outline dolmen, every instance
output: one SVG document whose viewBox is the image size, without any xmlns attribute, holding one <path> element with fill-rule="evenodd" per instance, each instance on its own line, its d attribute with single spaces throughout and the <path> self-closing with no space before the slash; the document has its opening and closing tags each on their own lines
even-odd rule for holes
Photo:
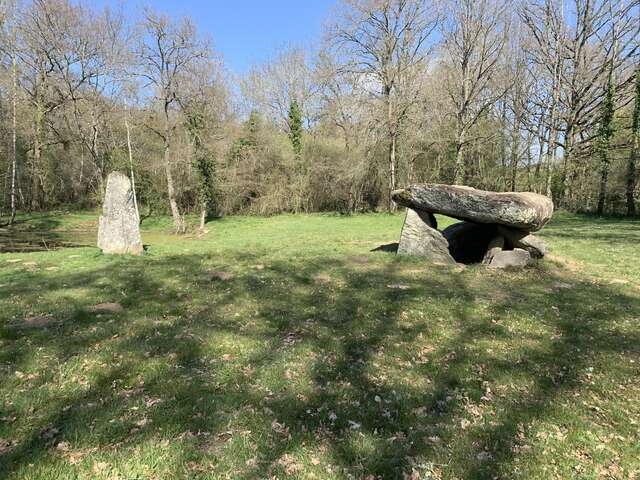
<svg viewBox="0 0 640 480">
<path fill-rule="evenodd" d="M 111 172 L 108 177 L 103 207 L 103 214 L 99 217 L 98 246 L 104 254 L 126 254 L 139 255 L 143 253 L 143 246 L 140 233 L 139 222 L 139 216 L 136 206 L 133 187 L 128 177 L 120 172 Z"/>
<path fill-rule="evenodd" d="M 524 267 L 545 256 L 546 247 L 543 241 L 531 233 L 539 230 L 551 219 L 554 209 L 553 202 L 548 197 L 530 192 L 504 193 L 479 190 L 470 187 L 438 184 L 420 184 L 394 191 L 392 197 L 397 204 L 408 207 L 398 248 L 398 254 L 422 256 L 435 263 L 453 264 L 460 263 L 467 264 L 482 263 L 494 268 L 511 268 Z M 439 232 L 435 213 L 461 220 Z"/>
</svg>

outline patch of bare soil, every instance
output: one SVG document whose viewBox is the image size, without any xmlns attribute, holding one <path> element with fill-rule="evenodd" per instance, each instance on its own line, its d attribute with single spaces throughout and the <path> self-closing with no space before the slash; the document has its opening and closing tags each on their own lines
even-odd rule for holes
<svg viewBox="0 0 640 480">
<path fill-rule="evenodd" d="M 21 321 L 10 324 L 11 327 L 18 329 L 32 329 L 45 328 L 57 326 L 61 324 L 61 320 L 56 319 L 50 315 L 37 315 L 30 317 L 26 318 Z"/>
</svg>

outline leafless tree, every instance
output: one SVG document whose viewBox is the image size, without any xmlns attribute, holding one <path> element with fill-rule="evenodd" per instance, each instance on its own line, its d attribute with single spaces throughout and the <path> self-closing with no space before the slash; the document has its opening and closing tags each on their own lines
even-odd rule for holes
<svg viewBox="0 0 640 480">
<path fill-rule="evenodd" d="M 437 8 L 423 0 L 344 0 L 342 4 L 341 21 L 334 25 L 331 32 L 338 55 L 344 62 L 343 69 L 362 74 L 361 80 L 369 86 L 369 94 L 378 101 L 388 144 L 388 210 L 396 209 L 390 193 L 396 188 L 397 164 L 397 144 L 404 123 L 420 92 L 422 75 L 433 47 L 433 35 L 438 23 Z"/>
<path fill-rule="evenodd" d="M 446 55 L 442 61 L 448 74 L 445 88 L 453 106 L 456 122 L 455 150 L 456 148 L 454 182 L 458 184 L 466 182 L 467 176 L 464 152 L 466 145 L 470 142 L 469 133 L 482 114 L 504 95 L 504 90 L 496 87 L 494 83 L 507 40 L 506 3 L 501 0 L 452 0 L 447 3 L 448 13 L 447 20 L 443 25 L 444 51 Z"/>
<path fill-rule="evenodd" d="M 253 68 L 241 84 L 243 94 L 249 103 L 249 108 L 253 108 L 262 112 L 288 132 L 289 110 L 294 100 L 298 103 L 304 115 L 306 124 L 310 124 L 315 119 L 315 99 L 318 89 L 317 83 L 313 80 L 313 72 L 308 57 L 308 53 L 298 46 L 282 49 L 272 60 Z"/>
<path fill-rule="evenodd" d="M 169 203 L 175 227 L 178 232 L 184 232 L 186 227 L 184 219 L 180 212 L 172 169 L 172 141 L 179 122 L 179 102 L 189 70 L 194 69 L 199 63 L 207 60 L 211 54 L 209 44 L 200 39 L 192 22 L 186 18 L 178 22 L 147 9 L 143 21 L 143 29 L 137 55 L 140 67 L 138 75 L 146 80 L 145 87 L 151 88 L 153 93 L 152 102 L 161 116 L 161 125 L 157 128 L 151 120 L 146 126 L 154 132 L 163 142 L 164 165 Z"/>
</svg>

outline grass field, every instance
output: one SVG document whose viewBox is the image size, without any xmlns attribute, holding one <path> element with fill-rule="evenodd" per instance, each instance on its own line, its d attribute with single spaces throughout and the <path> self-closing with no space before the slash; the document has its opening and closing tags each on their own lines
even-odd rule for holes
<svg viewBox="0 0 640 480">
<path fill-rule="evenodd" d="M 402 258 L 372 249 L 399 239 L 401 215 L 236 217 L 210 222 L 205 236 L 171 236 L 167 218 L 147 221 L 142 232 L 148 251 L 140 258 L 102 256 L 94 246 L 48 250 L 56 238 L 78 243 L 93 242 L 96 214 L 53 215 L 22 218 L 15 232 L 4 232 L 4 238 L 23 235 L 44 239 L 42 251 L 0 254 L 0 479 L 172 479 L 176 478 L 425 479 L 640 479 L 640 222 L 596 219 L 560 213 L 542 233 L 550 247 L 551 257 L 540 265 L 518 272 L 498 272 L 479 267 L 431 266 L 416 258 Z"/>
</svg>

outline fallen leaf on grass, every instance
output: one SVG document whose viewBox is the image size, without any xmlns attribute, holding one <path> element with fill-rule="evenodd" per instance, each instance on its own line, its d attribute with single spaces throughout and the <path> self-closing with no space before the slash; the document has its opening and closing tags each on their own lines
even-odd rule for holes
<svg viewBox="0 0 640 480">
<path fill-rule="evenodd" d="M 282 435 L 288 435 L 289 433 L 289 428 L 284 424 L 279 423 L 277 420 L 273 420 L 271 426 L 274 431 Z"/>
<path fill-rule="evenodd" d="M 0 438 L 0 456 L 9 453 L 16 444 L 16 442 Z"/>
<path fill-rule="evenodd" d="M 294 457 L 288 454 L 284 454 L 283 456 L 278 459 L 275 463 L 279 466 L 283 468 L 288 475 L 295 475 L 301 472 L 304 468 L 301 464 L 296 461 Z"/>
</svg>

